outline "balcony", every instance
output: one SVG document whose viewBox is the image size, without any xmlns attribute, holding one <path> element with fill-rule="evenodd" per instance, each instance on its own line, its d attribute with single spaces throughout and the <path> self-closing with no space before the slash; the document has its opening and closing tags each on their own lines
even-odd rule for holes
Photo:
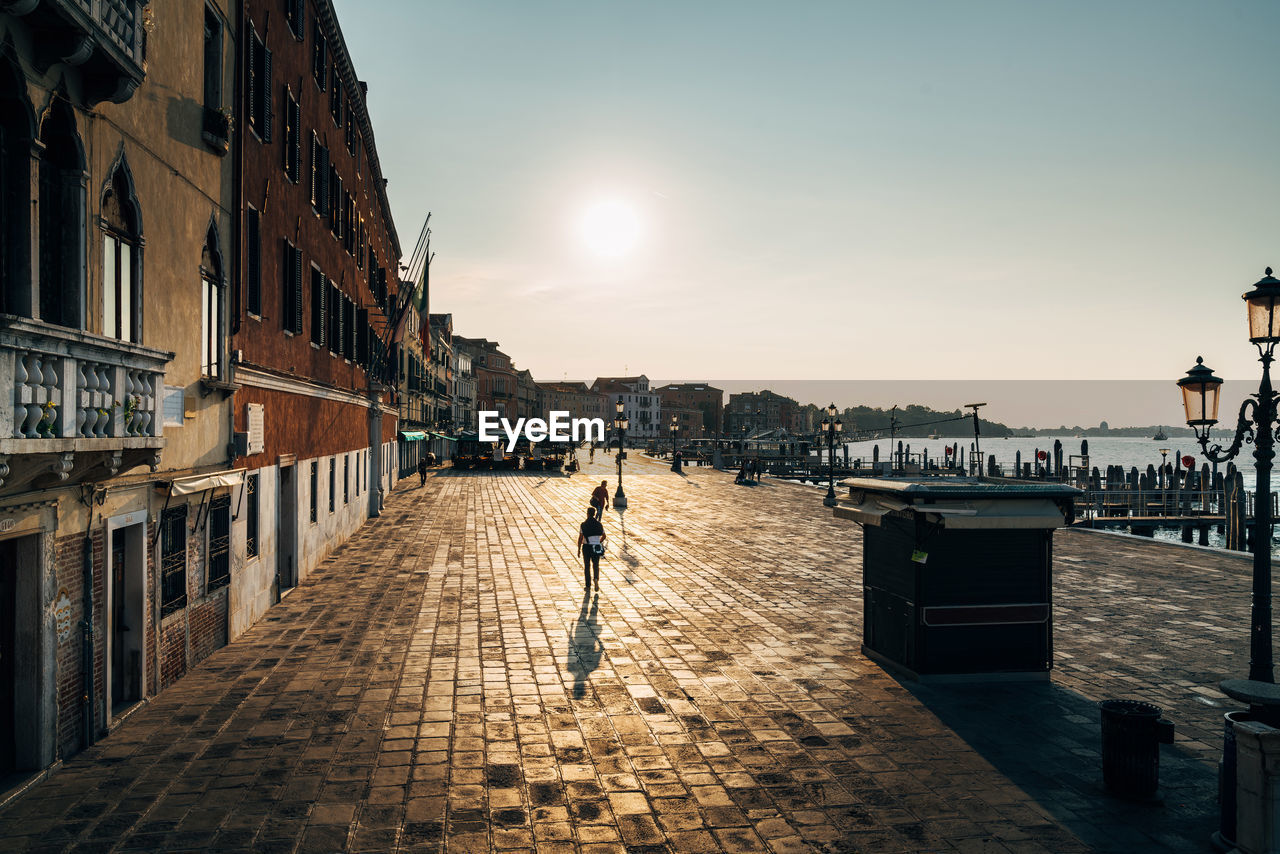
<svg viewBox="0 0 1280 854">
<path fill-rule="evenodd" d="M 83 76 L 85 99 L 90 106 L 105 100 L 121 103 L 129 99 L 145 78 L 143 47 L 144 27 L 148 14 L 145 0 L 0 0 L 0 10 L 19 17 L 30 27 L 38 50 L 37 62 L 43 72 L 58 62 L 77 67 Z"/>
<path fill-rule="evenodd" d="M 11 388 L 10 405 L 0 407 L 0 485 L 5 493 L 102 480 L 144 464 L 156 471 L 163 447 L 161 402 L 165 365 L 174 357 L 171 353 L 9 315 L 0 315 L 0 389 Z"/>
</svg>

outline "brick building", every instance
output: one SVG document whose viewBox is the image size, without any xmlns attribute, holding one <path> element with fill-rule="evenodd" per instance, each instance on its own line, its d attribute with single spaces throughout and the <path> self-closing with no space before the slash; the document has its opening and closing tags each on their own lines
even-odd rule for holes
<svg viewBox="0 0 1280 854">
<path fill-rule="evenodd" d="M 537 382 L 538 392 L 537 417 L 548 419 L 552 411 L 565 411 L 570 413 L 570 418 L 599 418 L 604 422 L 606 436 L 611 428 L 611 423 L 615 416 L 615 407 L 612 399 L 606 394 L 595 392 L 583 381 L 563 381 L 559 382 Z"/>
<path fill-rule="evenodd" d="M 231 538 L 240 562 L 233 587 L 232 632 L 252 622 L 380 508 L 380 497 L 395 482 L 396 391 L 382 384 L 393 376 L 388 364 L 393 315 L 397 313 L 400 250 L 365 101 L 365 86 L 357 77 L 330 0 L 244 0 L 237 94 L 239 182 L 236 201 L 239 235 L 231 317 L 235 395 L 236 465 L 246 469 L 248 499 L 237 515 Z"/>
<path fill-rule="evenodd" d="M 470 357 L 475 383 L 475 411 L 497 411 L 499 416 L 513 419 L 518 417 L 517 375 L 510 357 L 498 349 L 499 343 L 482 338 L 475 339 L 454 335 L 454 346 L 463 350 Z M 476 423 L 477 417 L 473 414 L 467 419 L 472 423 Z"/>
<path fill-rule="evenodd" d="M 681 434 L 693 438 L 720 435 L 724 428 L 724 391 L 704 383 L 680 383 L 662 386 L 655 390 L 659 396 L 663 413 L 662 419 L 664 423 L 671 421 L 668 411 L 685 410 L 695 410 L 701 413 L 701 418 L 691 418 L 687 414 L 680 417 Z M 686 433 L 685 421 L 690 432 Z"/>
</svg>

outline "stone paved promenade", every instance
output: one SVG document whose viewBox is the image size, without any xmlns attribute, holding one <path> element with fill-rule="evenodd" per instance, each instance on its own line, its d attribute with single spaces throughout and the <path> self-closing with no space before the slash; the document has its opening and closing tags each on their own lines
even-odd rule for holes
<svg viewBox="0 0 1280 854">
<path fill-rule="evenodd" d="M 1052 683 L 923 688 L 899 683 L 861 656 L 861 530 L 831 517 L 813 488 L 770 482 L 749 489 L 710 469 L 689 469 L 683 478 L 634 453 L 628 463 L 626 523 L 607 513 L 611 542 L 598 597 L 585 595 L 573 544 L 592 481 L 615 476 L 604 461 L 574 477 L 439 471 L 421 488 L 407 481 L 388 500 L 387 509 L 251 630 L 0 813 L 0 850 L 458 851 L 635 852 L 961 851 L 966 852 L 1204 851 L 1216 820 L 1215 770 L 1225 701 L 1213 688 L 1219 678 L 1245 672 L 1249 561 L 1234 556 L 1084 531 L 1061 532 L 1055 542 L 1056 667 Z M 1178 727 L 1178 744 L 1163 750 L 1164 799 L 1155 805 L 1116 802 L 1100 792 L 1096 701 L 1111 696 L 1159 703 Z"/>
</svg>

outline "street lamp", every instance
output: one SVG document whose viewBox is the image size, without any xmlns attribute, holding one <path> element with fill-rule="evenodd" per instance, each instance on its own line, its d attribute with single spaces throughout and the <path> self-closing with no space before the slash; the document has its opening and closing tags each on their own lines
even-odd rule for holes
<svg viewBox="0 0 1280 854">
<path fill-rule="evenodd" d="M 1219 685 L 1224 692 L 1236 699 L 1248 703 L 1264 718 L 1276 718 L 1277 708 L 1273 699 L 1268 704 L 1266 695 L 1274 690 L 1270 685 L 1260 686 L 1255 683 L 1274 683 L 1272 643 L 1271 582 L 1272 522 L 1270 476 L 1276 437 L 1277 395 L 1273 390 L 1269 371 L 1276 343 L 1280 341 L 1280 312 L 1276 311 L 1280 298 L 1280 282 L 1272 276 L 1272 269 L 1267 267 L 1263 278 L 1243 298 L 1247 301 L 1250 342 L 1257 347 L 1263 368 L 1259 390 L 1241 405 L 1234 440 L 1225 451 L 1219 443 L 1209 447 L 1209 431 L 1217 421 L 1220 388 L 1223 381 L 1204 365 L 1202 358 L 1177 382 L 1182 391 L 1187 425 L 1192 428 L 1206 458 L 1214 462 L 1225 462 L 1239 456 L 1243 444 L 1254 443 L 1256 484 L 1249 680 L 1225 680 Z"/>
<path fill-rule="evenodd" d="M 1169 452 L 1169 448 L 1161 448 L 1157 450 L 1162 455 L 1162 463 L 1159 475 L 1159 484 L 1161 491 L 1161 514 L 1167 514 L 1166 474 L 1167 456 Z"/>
<path fill-rule="evenodd" d="M 623 461 L 625 457 L 625 435 L 629 422 L 624 412 L 624 402 L 620 395 L 616 403 L 616 414 L 614 425 L 618 432 L 618 452 L 617 456 L 618 484 L 613 501 L 614 509 L 621 510 L 627 509 L 627 499 L 624 492 L 622 479 L 623 475 Z"/>
<path fill-rule="evenodd" d="M 677 454 L 677 441 L 678 425 L 677 416 L 673 413 L 669 428 L 672 439 L 672 461 L 671 470 L 677 473 L 681 473 L 681 466 Z"/>
<path fill-rule="evenodd" d="M 835 404 L 831 403 L 826 410 L 828 417 L 821 422 L 822 429 L 827 433 L 829 485 L 828 492 L 823 502 L 825 506 L 832 507 L 836 506 L 837 500 L 834 488 L 834 447 L 836 434 L 841 432 L 843 428 L 842 421 L 835 418 L 837 410 Z"/>
</svg>

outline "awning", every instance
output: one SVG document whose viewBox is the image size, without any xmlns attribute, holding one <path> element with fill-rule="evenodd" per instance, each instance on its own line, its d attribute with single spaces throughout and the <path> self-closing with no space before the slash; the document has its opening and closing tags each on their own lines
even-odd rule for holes
<svg viewBox="0 0 1280 854">
<path fill-rule="evenodd" d="M 400 437 L 406 441 L 419 441 L 427 438 L 426 432 L 422 431 L 400 431 Z"/>
<path fill-rule="evenodd" d="M 231 486 L 237 486 L 243 482 L 246 469 L 237 469 L 177 479 L 170 483 L 170 496 L 181 496 L 201 492 L 218 487 Z"/>
<path fill-rule="evenodd" d="M 862 502 L 841 501 L 834 511 L 835 516 L 864 524 L 881 525 L 884 515 L 895 514 L 900 515 L 905 511 L 923 514 L 928 521 L 940 523 L 948 530 L 963 529 L 1042 529 L 1063 527 L 1066 522 L 1062 510 L 1051 500 L 1039 498 L 1015 500 L 981 500 L 928 504 L 909 504 L 895 500 L 890 496 L 864 494 Z"/>
<path fill-rule="evenodd" d="M 457 439 L 441 434 L 433 432 L 429 434 L 432 439 L 438 439 L 446 441 L 455 442 L 457 441 Z"/>
</svg>

